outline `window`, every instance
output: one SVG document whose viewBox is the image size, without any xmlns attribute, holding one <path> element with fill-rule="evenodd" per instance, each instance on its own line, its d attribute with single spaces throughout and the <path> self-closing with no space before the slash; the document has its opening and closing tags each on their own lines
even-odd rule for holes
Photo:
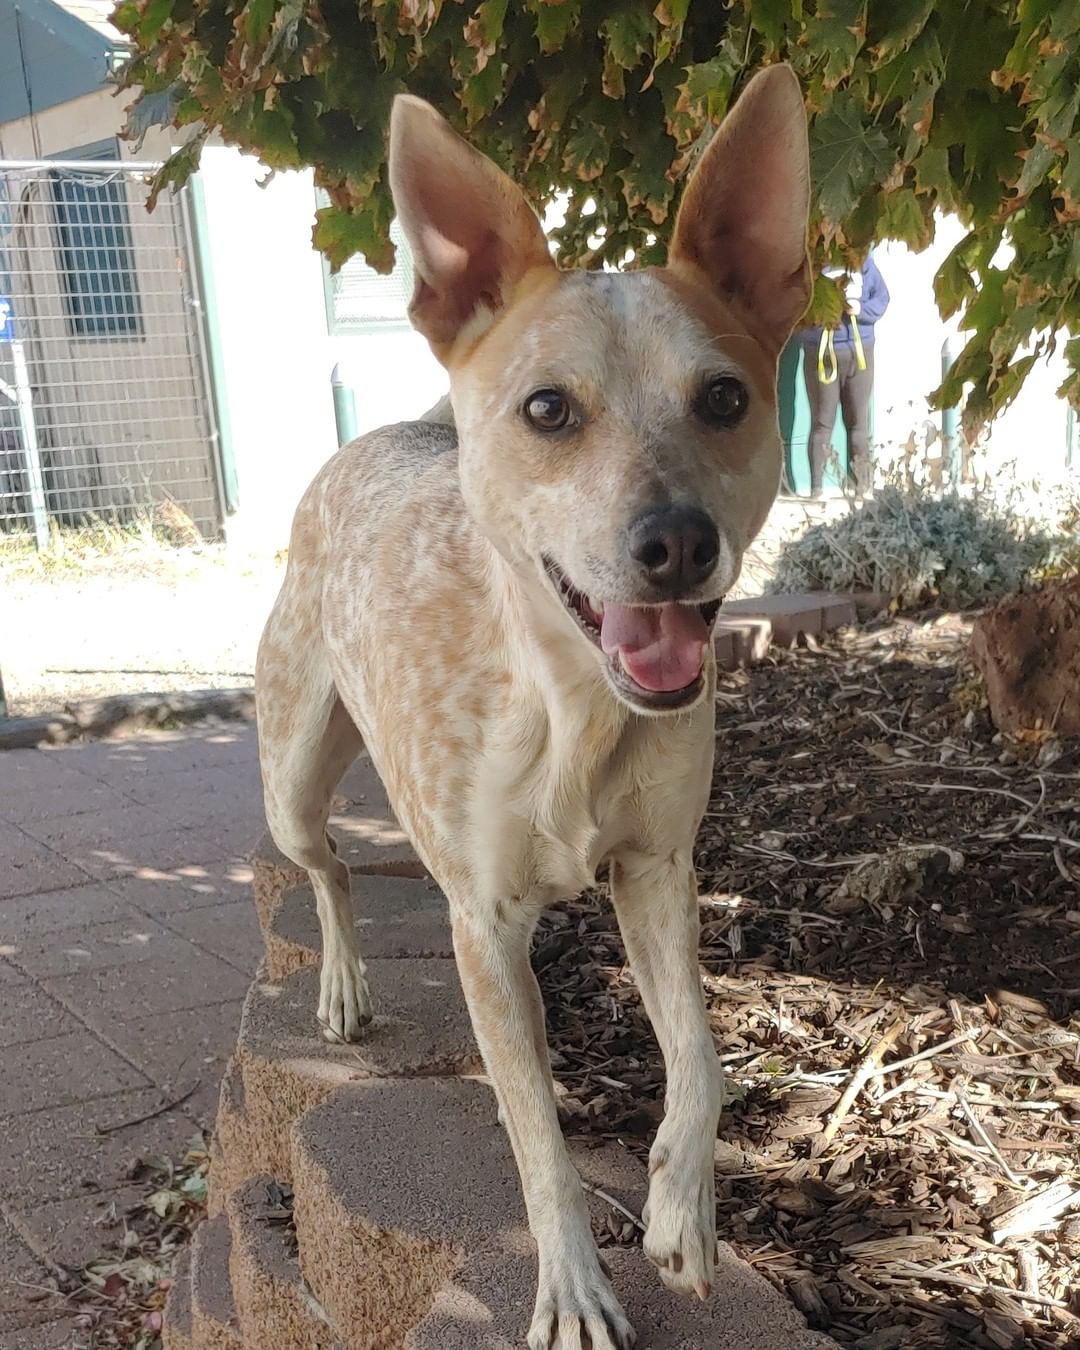
<svg viewBox="0 0 1080 1350">
<path fill-rule="evenodd" d="M 367 332 L 391 326 L 408 325 L 408 307 L 413 295 L 414 273 L 411 253 L 396 221 L 391 225 L 390 236 L 397 249 L 394 269 L 390 275 L 381 275 L 368 266 L 361 255 L 355 255 L 335 274 L 331 274 L 328 263 L 325 267 L 326 304 L 329 330 L 333 334 Z M 319 206 L 327 205 L 326 199 L 320 195 Z"/>
<path fill-rule="evenodd" d="M 142 324 L 128 212 L 125 176 L 88 168 L 84 171 L 59 169 L 51 174 L 52 205 L 69 332 L 76 337 L 126 337 L 142 335 Z M 114 140 L 68 152 L 61 158 L 86 161 L 115 159 L 118 153 Z"/>
</svg>

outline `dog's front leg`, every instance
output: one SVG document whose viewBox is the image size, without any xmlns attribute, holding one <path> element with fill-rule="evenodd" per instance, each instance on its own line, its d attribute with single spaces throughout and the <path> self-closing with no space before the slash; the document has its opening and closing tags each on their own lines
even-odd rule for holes
<svg viewBox="0 0 1080 1350">
<path fill-rule="evenodd" d="M 527 955 L 532 918 L 508 903 L 470 901 L 466 906 L 453 906 L 453 935 L 460 976 L 480 1049 L 494 1084 L 519 1171 L 531 1229 L 538 1246 L 539 1284 L 534 1314 L 528 1335 L 529 1350 L 628 1350 L 635 1338 L 601 1265 L 579 1179 L 567 1153 L 558 1120 L 546 1044 L 540 992 Z"/>
<path fill-rule="evenodd" d="M 624 941 L 642 997 L 663 1052 L 667 1073 L 666 1112 L 650 1153 L 650 1181 L 644 1249 L 669 1287 L 705 1298 L 711 1289 L 716 1255 L 714 1148 L 722 1099 L 722 1072 L 708 1025 L 698 964 L 699 921 L 696 880 L 689 852 L 658 857 L 625 850 L 614 859 L 611 872 L 613 898 Z"/>
</svg>

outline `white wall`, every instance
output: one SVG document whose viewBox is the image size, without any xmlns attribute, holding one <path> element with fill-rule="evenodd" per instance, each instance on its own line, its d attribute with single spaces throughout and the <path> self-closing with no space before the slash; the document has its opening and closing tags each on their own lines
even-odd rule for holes
<svg viewBox="0 0 1080 1350">
<path fill-rule="evenodd" d="M 201 168 L 209 246 L 217 299 L 217 335 L 221 348 L 229 421 L 239 483 L 239 511 L 226 525 L 230 541 L 258 551 L 284 546 L 295 505 L 317 470 L 338 447 L 330 378 L 336 362 L 346 367 L 355 388 L 359 432 L 420 415 L 446 391 L 446 380 L 423 340 L 407 328 L 368 336 L 332 337 L 328 334 L 321 259 L 310 244 L 315 208 L 314 184 L 310 172 L 279 173 L 264 189 L 258 185 L 267 171 L 253 158 L 222 146 L 204 150 Z"/>
<path fill-rule="evenodd" d="M 126 100 L 132 96 L 117 95 L 110 89 L 102 89 L 36 114 L 33 127 L 29 118 L 4 124 L 0 129 L 0 158 L 22 160 L 62 156 L 71 150 L 110 138 L 117 138 L 125 117 Z M 170 152 L 169 136 L 162 128 L 155 128 L 149 132 L 140 150 L 125 142 L 120 143 L 119 158 L 150 163 L 164 159 Z"/>
</svg>

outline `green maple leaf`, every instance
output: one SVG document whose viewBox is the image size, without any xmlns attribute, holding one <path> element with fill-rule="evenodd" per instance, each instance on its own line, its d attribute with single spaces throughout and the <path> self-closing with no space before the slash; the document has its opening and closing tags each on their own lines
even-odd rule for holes
<svg viewBox="0 0 1080 1350">
<path fill-rule="evenodd" d="M 395 252 L 388 233 L 389 221 L 384 219 L 376 201 L 372 199 L 360 210 L 346 211 L 334 206 L 322 208 L 316 212 L 316 223 L 312 236 L 314 247 L 326 254 L 333 271 L 337 271 L 354 255 L 362 253 L 368 265 L 385 275 L 392 270 Z"/>
<path fill-rule="evenodd" d="M 577 26 L 580 18 L 580 0 L 564 0 L 560 3 L 549 3 L 549 0 L 540 0 L 534 9 L 536 28 L 536 37 L 541 50 L 546 53 L 557 52 L 563 48 L 567 39 Z"/>
<path fill-rule="evenodd" d="M 874 125 L 867 125 L 858 106 L 852 98 L 846 96 L 835 100 L 831 109 L 816 119 L 811 146 L 812 177 L 818 209 L 827 220 L 838 223 L 843 221 L 866 191 L 882 182 L 895 164 L 895 154 L 882 130 Z"/>
<path fill-rule="evenodd" d="M 802 41 L 813 55 L 824 61 L 823 80 L 826 89 L 834 89 L 853 72 L 856 60 L 865 40 L 867 0 L 820 0 L 814 21 L 805 27 Z"/>
<path fill-rule="evenodd" d="M 886 18 L 883 26 L 872 25 L 870 40 L 873 47 L 877 64 L 884 65 L 907 50 L 922 32 L 937 5 L 937 0 L 890 0 L 889 6 L 885 7 Z"/>
<path fill-rule="evenodd" d="M 563 159 L 564 170 L 584 182 L 592 181 L 599 177 L 608 163 L 612 141 L 610 131 L 592 121 L 584 121 L 576 126 L 574 133 L 567 139 Z"/>
<path fill-rule="evenodd" d="M 622 12 L 613 15 L 604 21 L 600 30 L 605 46 L 605 53 L 612 61 L 625 70 L 631 70 L 641 64 L 643 57 L 652 51 L 656 33 L 656 21 L 648 5 L 640 3 L 622 7 Z"/>
<path fill-rule="evenodd" d="M 921 250 L 929 244 L 933 236 L 932 208 L 918 198 L 912 189 L 904 188 L 887 195 L 884 201 L 884 208 L 879 219 L 879 231 L 883 237 L 903 241 L 916 250 Z"/>
<path fill-rule="evenodd" d="M 792 18 L 792 5 L 789 0 L 749 0 L 749 12 L 752 25 L 775 48 L 779 48 L 784 42 L 788 23 Z"/>
</svg>

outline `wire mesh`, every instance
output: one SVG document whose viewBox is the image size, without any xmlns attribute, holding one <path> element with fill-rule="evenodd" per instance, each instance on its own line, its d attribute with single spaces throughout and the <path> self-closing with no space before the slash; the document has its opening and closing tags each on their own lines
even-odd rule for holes
<svg viewBox="0 0 1080 1350">
<path fill-rule="evenodd" d="M 162 195 L 153 214 L 146 211 L 147 172 L 94 163 L 29 165 L 0 162 L 0 536 L 26 533 L 43 543 L 53 530 L 153 522 L 159 514 L 187 521 L 203 536 L 216 536 L 221 524 L 216 443 L 204 369 L 192 251 L 180 198 Z"/>
</svg>

